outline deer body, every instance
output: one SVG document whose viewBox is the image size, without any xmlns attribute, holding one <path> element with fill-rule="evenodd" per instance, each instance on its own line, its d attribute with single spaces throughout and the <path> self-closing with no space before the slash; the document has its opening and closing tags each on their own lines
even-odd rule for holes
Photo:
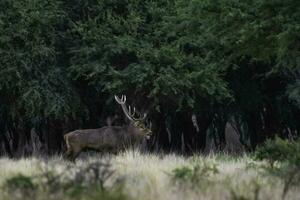
<svg viewBox="0 0 300 200">
<path fill-rule="evenodd" d="M 81 151 L 85 149 L 91 149 L 96 150 L 101 152 L 105 152 L 116 153 L 127 148 L 131 146 L 137 146 L 143 143 L 147 138 L 148 140 L 151 130 L 145 127 L 143 121 L 145 117 L 142 120 L 141 118 L 137 119 L 133 117 L 134 113 L 132 113 L 129 107 L 129 111 L 125 106 L 126 97 L 122 96 L 122 100 L 116 97 L 117 102 L 121 105 L 126 116 L 131 121 L 130 125 L 126 126 L 105 126 L 101 128 L 97 129 L 90 129 L 76 130 L 66 134 L 64 137 L 67 147 L 67 151 L 65 155 L 72 160 L 76 158 Z"/>
</svg>

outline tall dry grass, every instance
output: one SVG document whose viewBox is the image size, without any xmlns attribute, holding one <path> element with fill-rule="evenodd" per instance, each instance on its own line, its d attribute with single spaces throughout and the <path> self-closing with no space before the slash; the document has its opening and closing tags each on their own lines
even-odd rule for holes
<svg viewBox="0 0 300 200">
<path fill-rule="evenodd" d="M 37 176 L 41 170 L 48 168 L 60 174 L 64 174 L 68 170 L 77 167 L 81 167 L 100 160 L 102 161 L 109 162 L 114 173 L 105 183 L 105 187 L 109 188 L 114 186 L 116 182 L 121 183 L 123 187 L 123 191 L 129 199 L 146 200 L 167 200 L 204 199 L 208 200 L 227 199 L 247 199 L 251 200 L 262 199 L 267 199 L 280 200 L 283 188 L 283 184 L 281 180 L 265 173 L 262 169 L 263 163 L 252 160 L 249 156 L 245 155 L 237 157 L 233 157 L 226 155 L 213 155 L 205 156 L 197 155 L 190 157 L 184 157 L 172 154 L 166 155 L 142 154 L 137 151 L 129 151 L 116 155 L 110 155 L 102 156 L 97 154 L 90 156 L 85 156 L 78 159 L 74 164 L 64 160 L 60 156 L 49 158 L 46 160 L 35 158 L 27 158 L 16 160 L 5 158 L 0 158 L 0 185 L 3 185 L 8 178 L 21 174 L 32 177 Z M 300 198 L 299 186 L 289 191 L 285 199 L 295 200 Z M 206 166 L 214 166 L 217 171 L 211 174 L 211 168 Z M 175 169 L 179 169 L 180 174 L 177 174 Z M 0 190 L 4 190 L 2 186 Z"/>
</svg>

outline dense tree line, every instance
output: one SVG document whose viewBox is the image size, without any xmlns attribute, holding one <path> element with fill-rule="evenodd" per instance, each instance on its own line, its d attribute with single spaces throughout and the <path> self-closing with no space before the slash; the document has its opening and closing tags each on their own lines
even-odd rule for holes
<svg viewBox="0 0 300 200">
<path fill-rule="evenodd" d="M 195 0 L 191 1 L 177 0 L 155 0 L 151 1 L 131 0 L 120 1 L 116 0 L 0 0 L 0 153 L 15 156 L 31 154 L 34 146 L 41 152 L 50 153 L 61 152 L 63 145 L 63 134 L 74 129 L 83 128 L 93 128 L 105 126 L 107 117 L 122 113 L 113 98 L 113 94 L 127 94 L 129 102 L 143 112 L 147 112 L 152 122 L 154 135 L 149 143 L 150 150 L 180 151 L 183 140 L 186 153 L 199 152 L 205 148 L 206 136 L 211 135 L 220 151 L 226 143 L 224 134 L 226 123 L 232 123 L 238 132 L 242 143 L 249 149 L 253 149 L 267 139 L 276 136 L 293 138 L 299 135 L 300 125 L 300 2 L 296 0 L 257 0 L 247 1 L 225 0 Z M 198 127 L 193 126 L 192 115 L 196 118 Z"/>
</svg>

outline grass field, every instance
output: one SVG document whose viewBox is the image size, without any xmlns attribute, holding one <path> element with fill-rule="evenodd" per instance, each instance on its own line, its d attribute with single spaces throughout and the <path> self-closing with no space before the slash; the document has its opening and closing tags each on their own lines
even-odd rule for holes
<svg viewBox="0 0 300 200">
<path fill-rule="evenodd" d="M 164 155 L 142 154 L 136 151 L 130 151 L 116 155 L 101 156 L 97 154 L 83 156 L 73 163 L 64 160 L 59 156 L 46 159 L 32 158 L 14 160 L 6 158 L 0 158 L 0 199 L 36 199 L 40 200 L 45 199 L 78 199 L 82 200 L 99 199 L 117 200 L 124 199 L 147 200 L 169 200 L 202 199 L 208 200 L 227 199 L 233 200 L 282 199 L 282 195 L 284 184 L 282 180 L 267 173 L 264 169 L 267 163 L 253 161 L 248 155 L 236 157 L 225 155 L 217 155 L 184 157 L 176 155 Z M 290 189 L 284 199 L 300 199 L 300 185 Z"/>
</svg>

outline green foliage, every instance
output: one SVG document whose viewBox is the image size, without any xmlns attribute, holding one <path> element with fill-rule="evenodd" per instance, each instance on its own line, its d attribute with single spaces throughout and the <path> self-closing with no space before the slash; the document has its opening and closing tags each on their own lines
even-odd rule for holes
<svg viewBox="0 0 300 200">
<path fill-rule="evenodd" d="M 32 178 L 30 177 L 19 174 L 11 178 L 7 179 L 5 183 L 4 182 L 5 187 L 6 187 L 11 190 L 20 189 L 30 190 L 34 190 L 36 187 L 32 180 Z"/>
<path fill-rule="evenodd" d="M 22 175 L 17 175 L 6 180 L 3 187 L 7 192 L 8 198 L 13 197 L 17 199 L 23 199 L 28 197 L 28 199 L 48 199 L 51 195 L 51 199 L 65 199 L 88 200 L 94 200 L 98 199 L 109 200 L 124 200 L 128 198 L 123 192 L 122 184 L 114 184 L 110 187 L 106 187 L 104 184 L 109 179 L 113 172 L 109 163 L 98 161 L 82 166 L 73 166 L 75 165 L 66 166 L 62 173 L 59 173 L 50 169 L 48 165 L 41 166 L 41 172 L 37 175 L 33 177 L 30 177 Z"/>
<path fill-rule="evenodd" d="M 32 198 L 34 197 L 37 190 L 37 186 L 33 181 L 32 177 L 25 176 L 21 174 L 19 174 L 10 178 L 5 181 L 2 187 L 6 190 L 11 197 L 15 199 L 23 199 L 24 197 L 28 198 Z"/>
<path fill-rule="evenodd" d="M 276 161 L 281 162 L 286 162 L 291 165 L 293 165 L 300 166 L 300 142 L 298 141 L 292 141 L 284 140 L 278 137 L 277 137 L 273 140 L 267 140 L 264 145 L 256 150 L 255 155 L 255 159 L 260 160 L 266 160 L 272 163 Z"/>
<path fill-rule="evenodd" d="M 249 57 L 253 60 L 274 63 L 276 67 L 288 67 L 295 68 L 299 59 L 299 53 L 297 49 L 297 45 L 293 44 L 297 39 L 300 26 L 298 21 L 299 15 L 299 2 L 295 0 L 285 1 L 269 1 L 265 0 L 261 1 L 254 1 L 240 2 L 232 0 L 220 1 L 217 3 L 210 0 L 204 1 L 206 2 L 195 1 L 197 6 L 201 8 L 202 12 L 199 13 L 200 16 L 207 16 L 203 19 L 205 27 L 211 27 L 210 31 L 217 34 L 217 36 L 220 40 L 220 43 L 226 47 L 228 51 L 232 51 L 232 57 Z"/>
<path fill-rule="evenodd" d="M 64 39 L 63 33 L 66 22 L 66 17 L 65 13 L 62 9 L 60 1 L 52 1 L 48 2 L 40 1 L 6 1 L 2 1 L 1 9 L 5 9 L 0 16 L 0 44 L 1 48 L 0 55 L 1 59 L 0 64 L 0 72 L 2 75 L 0 81 L 0 89 L 9 103 L 10 109 L 8 113 L 14 117 L 27 117 L 31 118 L 37 116 L 51 116 L 55 118 L 64 119 L 64 116 L 71 115 L 78 109 L 78 98 L 66 76 L 65 65 L 66 61 L 61 61 L 61 56 L 64 46 L 61 44 Z"/>
<path fill-rule="evenodd" d="M 300 140 L 294 141 L 290 141 L 281 139 L 276 136 L 275 140 L 270 140 L 266 141 L 265 145 L 257 149 L 255 153 L 255 159 L 262 160 L 268 160 L 271 164 L 271 168 L 268 167 L 264 169 L 270 174 L 283 180 L 284 186 L 282 195 L 282 199 L 284 199 L 288 191 L 292 187 L 300 185 Z M 278 162 L 277 165 L 274 165 L 274 161 Z"/>
<path fill-rule="evenodd" d="M 222 70 L 216 66 L 207 64 L 203 58 L 199 57 L 194 57 L 182 51 L 181 47 L 177 42 L 182 36 L 176 35 L 175 29 L 176 23 L 173 19 L 175 14 L 176 6 L 170 2 L 163 4 L 165 9 L 159 9 L 162 3 L 158 2 L 143 3 L 143 1 L 129 1 L 126 6 L 120 3 L 123 9 L 123 13 L 121 14 L 111 8 L 111 4 L 104 2 L 95 5 L 94 9 L 99 11 L 100 14 L 96 16 L 91 16 L 87 19 L 73 24 L 71 33 L 74 40 L 74 45 L 71 50 L 72 54 L 70 70 L 71 78 L 88 80 L 90 84 L 97 86 L 110 93 L 129 91 L 134 88 L 133 94 L 143 94 L 144 97 L 137 98 L 149 98 L 152 102 L 151 106 L 158 109 L 162 106 L 169 106 L 173 109 L 193 108 L 196 100 L 197 96 L 203 96 L 214 99 L 221 99 L 230 96 L 226 84 L 222 79 Z M 103 10 L 107 12 L 100 12 Z"/>
<path fill-rule="evenodd" d="M 181 185 L 183 185 L 187 184 L 187 185 L 191 184 L 192 187 L 203 186 L 208 183 L 210 182 L 210 181 L 209 177 L 219 172 L 216 165 L 214 164 L 203 163 L 202 165 L 198 164 L 194 166 L 190 167 L 191 166 L 185 166 L 172 170 L 171 176 L 173 180 Z"/>
</svg>

